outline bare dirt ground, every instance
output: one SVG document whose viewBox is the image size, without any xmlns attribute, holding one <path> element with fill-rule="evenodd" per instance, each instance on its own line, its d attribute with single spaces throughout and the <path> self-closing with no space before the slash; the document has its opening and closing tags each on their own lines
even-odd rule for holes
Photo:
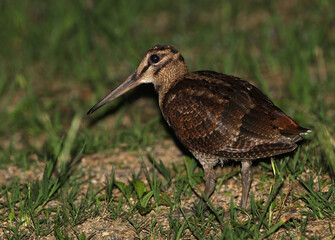
<svg viewBox="0 0 335 240">
<path fill-rule="evenodd" d="M 156 160 L 161 160 L 165 163 L 167 167 L 172 167 L 172 163 L 179 164 L 183 164 L 184 155 L 172 140 L 166 140 L 157 144 L 146 151 L 140 150 L 130 152 L 121 150 L 117 150 L 107 153 L 99 153 L 83 157 L 77 168 L 83 173 L 83 178 L 92 184 L 95 190 L 100 188 L 106 184 L 106 176 L 110 178 L 113 167 L 115 172 L 115 180 L 127 183 L 132 180 L 132 174 L 139 174 L 141 180 L 147 183 L 144 171 L 143 159 L 151 175 L 152 173 L 152 164 L 146 156 L 146 152 L 150 152 Z M 89 218 L 69 231 L 80 233 L 85 233 L 86 237 L 92 235 L 94 239 L 135 239 L 150 238 L 150 230 L 151 220 L 155 217 L 157 221 L 156 225 L 167 231 L 169 230 L 169 223 L 168 221 L 169 207 L 160 207 L 145 216 L 138 215 L 132 216 L 134 221 L 141 224 L 141 230 L 139 233 L 129 221 L 121 218 L 112 221 L 107 211 L 103 216 L 93 218 Z M 296 219 L 304 222 L 306 217 L 301 215 L 301 212 L 308 210 L 300 200 L 292 202 L 292 196 L 298 196 L 306 191 L 297 181 L 288 183 L 284 183 L 282 190 L 284 194 L 288 196 L 277 211 L 273 213 L 272 221 Z M 299 238 L 303 236 L 309 238 L 328 239 L 331 237 L 331 231 L 329 227 L 335 228 L 335 219 L 330 220 L 328 219 L 308 219 L 306 229 L 303 235 L 299 230 L 289 232 L 284 228 L 282 228 L 270 237 L 276 239 Z M 234 202 L 238 206 L 241 195 L 241 182 L 240 175 L 238 174 L 224 181 L 220 189 L 214 193 L 211 199 L 216 208 L 224 208 L 227 212 L 225 217 L 229 218 L 229 209 L 231 196 L 233 196 Z M 0 184 L 5 184 L 11 182 L 16 175 L 21 179 L 21 183 L 27 181 L 33 181 L 37 178 L 41 178 L 43 173 L 43 166 L 35 167 L 25 172 L 12 165 L 7 169 L 0 170 Z M 261 169 L 258 165 L 253 167 L 254 175 L 252 189 L 256 200 L 267 199 L 271 187 L 271 183 L 262 182 L 261 177 Z M 217 176 L 223 176 L 239 169 L 239 165 L 229 165 L 222 168 L 219 166 L 215 169 Z M 198 202 L 198 198 L 195 193 L 190 199 L 186 199 L 182 201 L 183 208 L 190 208 L 194 202 Z M 85 194 L 90 183 L 85 183 L 81 185 L 81 191 Z M 195 239 L 190 232 L 186 232 L 186 239 Z M 48 237 L 40 238 L 43 239 L 56 239 L 52 232 Z M 242 222 L 248 217 L 242 214 L 238 219 Z M 59 205 L 59 202 L 54 201 L 47 204 L 51 206 Z M 121 194 L 116 188 L 114 191 L 117 197 Z M 201 184 L 199 188 L 204 189 L 204 184 Z M 327 176 L 323 176 L 324 180 L 329 180 Z M 321 191 L 327 191 L 328 185 Z M 173 196 L 173 190 L 167 192 Z M 4 239 L 4 235 L 0 234 L 0 239 Z M 314 179 L 317 180 L 317 174 Z M 311 171 L 308 175 L 313 174 Z M 214 230 L 208 229 L 209 232 Z"/>
</svg>

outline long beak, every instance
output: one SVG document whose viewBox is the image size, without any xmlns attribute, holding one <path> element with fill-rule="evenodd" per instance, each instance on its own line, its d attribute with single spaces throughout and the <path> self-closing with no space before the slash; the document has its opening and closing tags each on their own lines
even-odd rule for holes
<svg viewBox="0 0 335 240">
<path fill-rule="evenodd" d="M 137 75 L 136 71 L 131 75 L 119 86 L 113 91 L 110 93 L 104 98 L 90 109 L 87 113 L 87 115 L 91 114 L 102 106 L 120 96 L 126 92 L 137 86 L 141 84 L 140 78 Z"/>
</svg>

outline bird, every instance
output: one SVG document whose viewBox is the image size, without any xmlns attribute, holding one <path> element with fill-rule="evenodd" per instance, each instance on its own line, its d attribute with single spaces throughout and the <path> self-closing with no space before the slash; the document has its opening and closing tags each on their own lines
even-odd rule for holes
<svg viewBox="0 0 335 240">
<path fill-rule="evenodd" d="M 162 115 L 179 140 L 200 163 L 204 171 L 205 186 L 204 193 L 209 200 L 215 188 L 215 179 L 214 166 L 229 160 L 241 161 L 242 190 L 241 208 L 246 208 L 252 180 L 252 160 L 270 157 L 291 152 L 297 148 L 304 135 L 311 131 L 301 126 L 281 110 L 258 88 L 242 78 L 206 70 L 201 71 L 189 72 L 184 59 L 180 52 L 170 45 L 155 45 L 146 53 L 136 69 L 126 80 L 90 109 L 87 114 L 91 114 L 102 106 L 141 84 L 152 83 L 158 95 L 159 105 Z"/>
</svg>

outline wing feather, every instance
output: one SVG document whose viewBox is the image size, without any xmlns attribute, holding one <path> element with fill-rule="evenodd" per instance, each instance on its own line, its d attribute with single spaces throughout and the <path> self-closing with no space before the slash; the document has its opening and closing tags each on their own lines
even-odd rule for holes
<svg viewBox="0 0 335 240">
<path fill-rule="evenodd" d="M 292 119 L 275 106 L 270 99 L 254 86 L 244 80 L 231 76 L 208 71 L 189 73 L 188 75 L 167 92 L 163 99 L 162 110 L 163 115 L 174 130 L 177 136 L 180 140 L 191 152 L 195 151 L 214 155 L 225 158 L 233 158 L 250 159 L 271 156 L 291 151 L 297 147 L 295 142 L 300 139 L 300 135 L 308 130 L 301 127 Z"/>
</svg>

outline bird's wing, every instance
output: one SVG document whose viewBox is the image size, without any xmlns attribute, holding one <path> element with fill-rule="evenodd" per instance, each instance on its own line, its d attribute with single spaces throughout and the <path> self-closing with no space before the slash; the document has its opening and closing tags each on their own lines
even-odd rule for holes
<svg viewBox="0 0 335 240">
<path fill-rule="evenodd" d="M 307 130 L 302 128 L 295 122 L 272 103 L 270 99 L 254 86 L 244 80 L 231 76 L 208 71 L 189 73 L 184 79 L 180 81 L 172 88 L 168 92 L 164 97 L 162 111 L 165 118 L 180 140 L 189 150 L 216 155 L 226 158 L 257 158 L 275 155 L 291 151 L 296 148 L 295 142 L 300 139 L 300 134 Z"/>
</svg>

